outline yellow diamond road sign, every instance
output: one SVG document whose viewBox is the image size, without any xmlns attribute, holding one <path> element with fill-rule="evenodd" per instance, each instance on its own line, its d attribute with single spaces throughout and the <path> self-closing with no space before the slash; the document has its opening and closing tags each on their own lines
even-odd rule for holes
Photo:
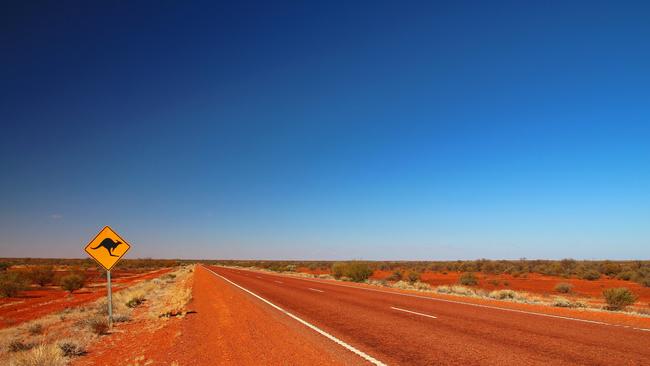
<svg viewBox="0 0 650 366">
<path fill-rule="evenodd" d="M 110 227 L 106 226 L 99 233 L 85 248 L 85 251 L 99 264 L 108 271 L 123 257 L 130 248 L 130 245 L 115 232 Z"/>
</svg>

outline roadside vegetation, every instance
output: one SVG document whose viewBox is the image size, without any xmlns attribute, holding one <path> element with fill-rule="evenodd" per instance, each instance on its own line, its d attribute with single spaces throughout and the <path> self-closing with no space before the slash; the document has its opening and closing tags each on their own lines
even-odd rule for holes
<svg viewBox="0 0 650 366">
<path fill-rule="evenodd" d="M 595 281 L 603 278 L 638 282 L 640 285 L 650 287 L 650 261 L 579 261 L 571 259 L 564 259 L 559 261 L 522 259 L 517 261 L 501 260 L 497 261 L 481 259 L 473 261 L 422 262 L 416 261 L 398 261 L 394 262 L 362 261 L 331 262 L 325 261 L 239 261 L 235 260 L 213 261 L 204 261 L 205 264 L 222 265 L 258 269 L 304 276 L 309 276 L 367 283 L 378 286 L 459 296 L 464 296 L 522 303 L 544 305 L 556 307 L 614 311 L 627 311 L 646 316 L 649 312 L 642 306 L 631 309 L 638 297 L 630 289 L 605 289 L 601 299 L 605 305 L 600 305 L 579 297 L 574 291 L 574 285 L 568 282 L 557 282 L 552 291 L 558 294 L 536 294 L 504 288 L 491 290 L 479 287 L 510 287 L 509 280 L 485 279 L 487 275 L 508 275 L 514 278 L 526 278 L 530 274 Z M 457 284 L 433 287 L 427 283 L 421 281 L 421 276 L 424 271 L 436 273 L 460 272 Z M 371 278 L 375 271 L 391 272 L 380 279 Z M 305 268 L 318 273 L 314 275 L 295 271 Z"/>
<path fill-rule="evenodd" d="M 10 328 L 0 329 L 0 364 L 13 366 L 66 365 L 74 358 L 84 356 L 92 344 L 104 337 L 110 337 L 111 332 L 107 319 L 108 309 L 106 298 L 104 297 L 94 302 L 53 314 Z M 191 299 L 191 281 L 193 273 L 193 266 L 182 266 L 172 272 L 153 279 L 140 282 L 113 294 L 114 323 L 116 327 L 135 319 L 146 320 L 143 326 L 150 324 L 153 330 L 161 319 L 173 317 L 184 317 L 188 312 L 187 305 Z"/>
<path fill-rule="evenodd" d="M 537 274 L 567 278 L 583 279 L 593 281 L 602 278 L 617 279 L 635 282 L 650 288 L 650 261 L 581 261 L 572 259 L 552 260 L 531 260 L 523 258 L 519 260 L 493 260 L 483 259 L 467 261 L 359 261 L 366 264 L 373 272 L 378 270 L 393 272 L 391 280 L 398 281 L 410 273 L 421 273 L 426 271 L 436 273 L 458 272 L 469 273 L 480 273 L 493 275 L 507 274 L 516 278 L 525 277 L 529 274 Z M 313 261 L 285 261 L 239 260 L 216 260 L 214 261 L 199 261 L 199 263 L 245 267 L 252 267 L 279 272 L 290 272 L 295 271 L 299 268 L 307 268 L 311 270 L 327 270 L 334 275 L 335 266 L 351 262 Z"/>
</svg>

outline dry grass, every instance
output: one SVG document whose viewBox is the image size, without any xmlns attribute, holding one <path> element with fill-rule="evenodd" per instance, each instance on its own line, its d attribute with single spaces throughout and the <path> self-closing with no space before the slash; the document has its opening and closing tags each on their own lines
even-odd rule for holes
<svg viewBox="0 0 650 366">
<path fill-rule="evenodd" d="M 42 344 L 35 347 L 30 350 L 13 354 L 9 361 L 9 366 L 62 366 L 67 364 L 68 360 L 57 346 L 52 344 Z"/>
<path fill-rule="evenodd" d="M 0 365 L 65 365 L 71 357 L 77 357 L 84 354 L 86 349 L 100 338 L 107 336 L 106 322 L 107 310 L 106 297 L 79 307 L 69 308 L 62 312 L 53 314 L 10 328 L 0 329 Z M 190 282 L 193 271 L 192 266 L 186 266 L 175 271 L 172 276 L 139 282 L 114 294 L 113 299 L 114 320 L 127 321 L 135 316 L 153 319 L 170 312 L 186 313 L 185 307 L 191 298 Z M 141 311 L 126 304 L 134 298 L 145 299 L 148 309 Z M 13 343 L 15 351 L 10 351 Z M 24 345 L 29 347 L 18 347 Z"/>
</svg>

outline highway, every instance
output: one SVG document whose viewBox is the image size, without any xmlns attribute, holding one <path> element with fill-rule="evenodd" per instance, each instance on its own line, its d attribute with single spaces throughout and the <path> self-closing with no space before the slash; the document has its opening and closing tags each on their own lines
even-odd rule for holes
<svg viewBox="0 0 650 366">
<path fill-rule="evenodd" d="M 338 281 L 324 281 L 259 272 L 211 266 L 206 266 L 215 280 L 224 282 L 240 291 L 258 306 L 267 308 L 289 318 L 299 327 L 304 327 L 328 339 L 334 347 L 339 347 L 341 351 L 355 354 L 363 363 L 380 365 L 650 365 L 650 331 L 577 320 L 462 303 L 462 298 L 457 302 L 401 294 L 387 291 L 366 289 Z"/>
</svg>

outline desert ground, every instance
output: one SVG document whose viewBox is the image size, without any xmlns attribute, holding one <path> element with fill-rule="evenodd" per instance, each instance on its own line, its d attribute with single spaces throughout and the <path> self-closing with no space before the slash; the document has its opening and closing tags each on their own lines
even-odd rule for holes
<svg viewBox="0 0 650 366">
<path fill-rule="evenodd" d="M 356 262 L 334 263 L 238 262 L 204 261 L 171 264 L 163 267 L 125 268 L 114 272 L 114 302 L 116 321 L 111 329 L 106 328 L 105 276 L 95 268 L 84 268 L 86 281 L 81 289 L 65 291 L 58 282 L 69 273 L 79 273 L 78 266 L 55 266 L 51 285 L 27 285 L 17 295 L 0 299 L 0 315 L 2 319 L 0 361 L 12 365 L 307 365 L 504 365 L 566 365 L 647 364 L 650 359 L 650 291 L 637 276 L 634 281 L 603 275 L 591 280 L 572 275 L 561 276 L 537 273 L 495 273 L 471 272 L 476 283 L 462 285 L 469 272 L 425 269 L 412 263 L 385 264 Z M 611 288 L 627 288 L 634 296 L 634 303 L 613 310 L 602 292 Z M 345 270 L 363 268 L 366 279 L 357 281 L 353 272 L 336 275 L 342 265 Z M 14 265 L 4 271 L 28 274 L 33 265 Z M 558 284 L 568 284 L 568 290 L 558 290 Z M 618 263 L 624 270 L 627 263 Z"/>
</svg>

